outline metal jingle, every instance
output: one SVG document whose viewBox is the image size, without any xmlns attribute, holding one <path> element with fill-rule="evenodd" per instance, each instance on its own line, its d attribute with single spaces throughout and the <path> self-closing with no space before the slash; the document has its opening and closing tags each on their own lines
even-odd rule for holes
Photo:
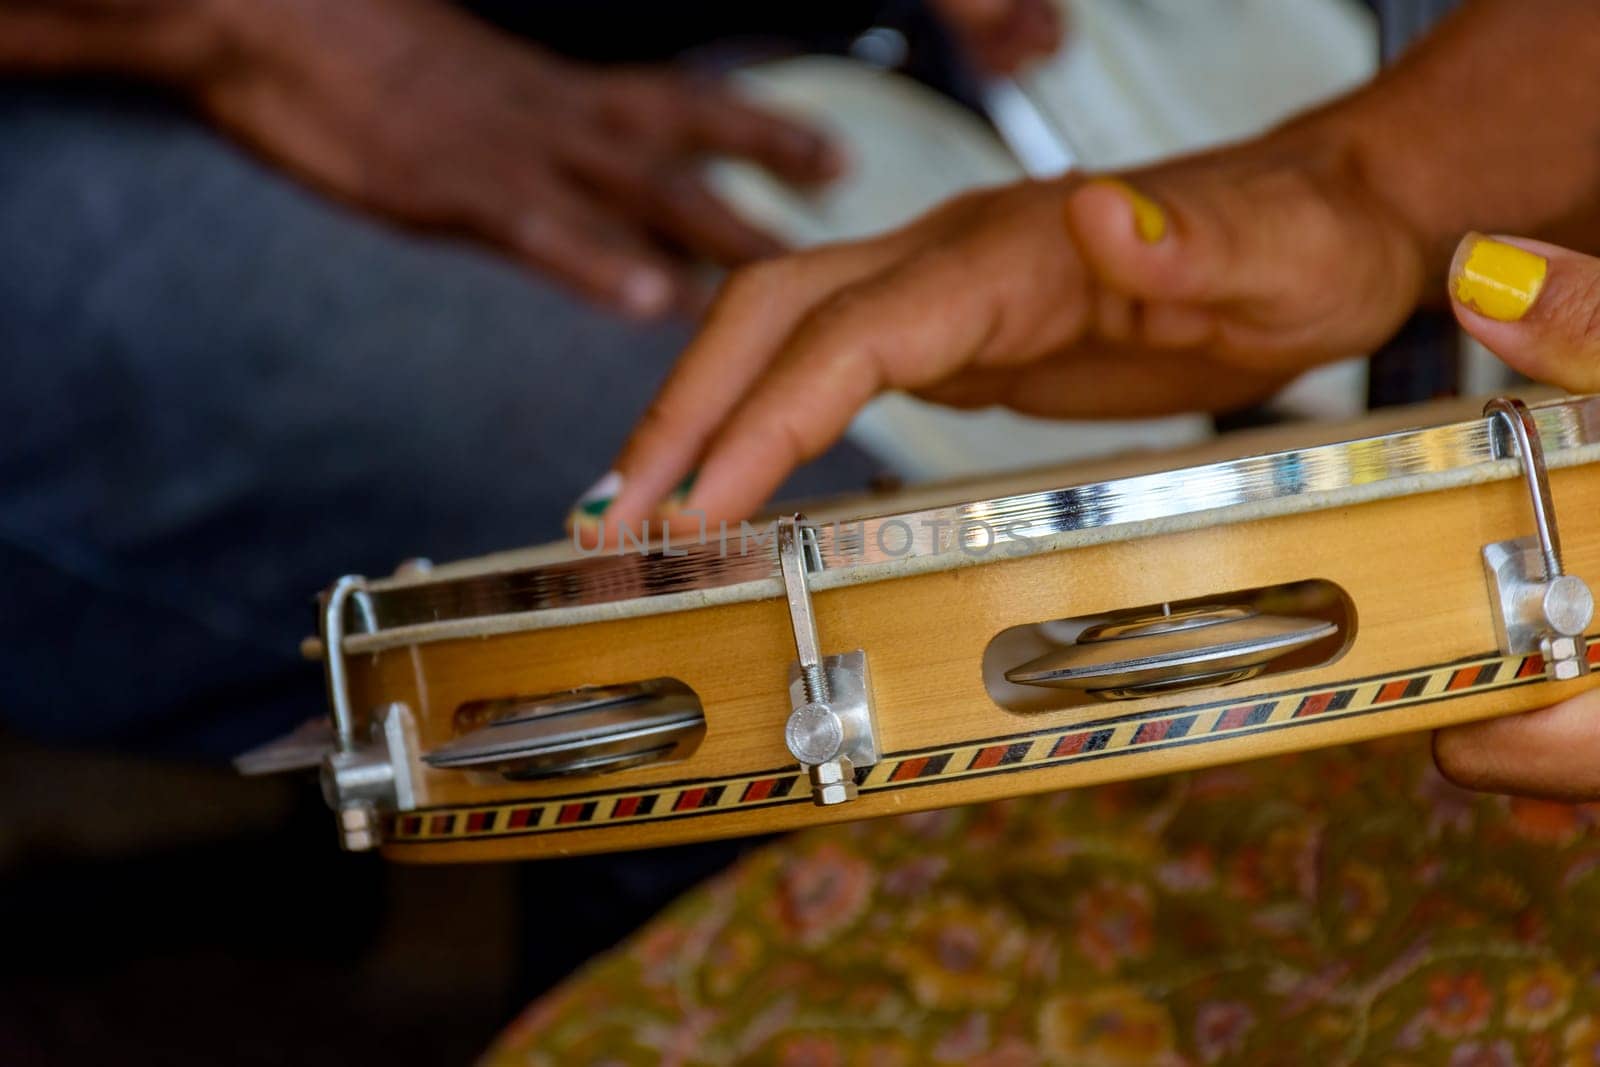
<svg viewBox="0 0 1600 1067">
<path fill-rule="evenodd" d="M 1265 669 L 1263 665 L 1218 672 L 1198 674 L 1179 679 L 1118 688 L 1086 689 L 1087 694 L 1104 700 L 1131 699 L 1154 696 L 1199 688 L 1231 684 L 1255 677 Z"/>
<path fill-rule="evenodd" d="M 566 758 L 555 760 L 528 759 L 500 768 L 500 772 L 508 781 L 523 781 L 561 777 L 610 773 L 644 765 L 669 758 L 679 745 L 674 742 L 640 750 L 634 747 L 628 742 L 620 742 L 614 745 L 591 747 L 585 757 L 576 761 Z"/>
<path fill-rule="evenodd" d="M 1152 634 L 1174 632 L 1232 622 L 1259 615 L 1252 609 L 1244 606 L 1228 605 L 1224 606 L 1203 606 L 1177 610 L 1167 610 L 1159 615 L 1142 616 L 1132 619 L 1114 619 L 1094 625 L 1084 630 L 1077 639 L 1079 644 L 1126 639 Z"/>
<path fill-rule="evenodd" d="M 457 733 L 462 734 L 490 726 L 502 730 L 515 724 L 536 718 L 548 721 L 556 717 L 622 706 L 636 706 L 646 702 L 658 704 L 667 699 L 671 690 L 657 681 L 623 685 L 593 686 L 538 696 L 487 701 L 461 706 L 454 717 Z"/>
<path fill-rule="evenodd" d="M 586 699 L 581 691 L 508 702 L 489 722 L 423 755 L 424 762 L 439 769 L 496 771 L 513 780 L 608 772 L 668 759 L 693 745 L 703 733 L 704 717 L 698 701 L 688 689 L 660 689 L 646 682 L 636 687 L 605 687 Z"/>
<path fill-rule="evenodd" d="M 1018 684 L 1083 691 L 1104 699 L 1117 699 L 1232 682 L 1253 676 L 1281 657 L 1337 633 L 1337 624 L 1327 620 L 1262 614 L 1242 607 L 1221 607 L 1113 621 L 1085 630 L 1076 644 L 1047 653 L 1005 673 L 1008 681 Z"/>
</svg>

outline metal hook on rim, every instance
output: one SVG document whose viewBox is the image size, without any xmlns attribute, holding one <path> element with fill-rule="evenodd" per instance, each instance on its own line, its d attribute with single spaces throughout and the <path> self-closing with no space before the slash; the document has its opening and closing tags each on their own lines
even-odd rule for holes
<svg viewBox="0 0 1600 1067">
<path fill-rule="evenodd" d="M 1542 441 L 1532 413 L 1521 399 L 1509 397 L 1496 397 L 1487 402 L 1484 409 L 1485 416 L 1505 425 L 1515 445 L 1523 470 L 1524 480 L 1529 490 L 1541 555 L 1544 563 L 1546 580 L 1552 581 L 1563 576 L 1559 531 L 1554 514 Z"/>
<path fill-rule="evenodd" d="M 1559 532 L 1539 430 L 1531 412 L 1520 399 L 1499 396 L 1486 403 L 1484 413 L 1493 425 L 1504 424 L 1516 448 L 1533 509 L 1536 538 L 1496 542 L 1484 547 L 1483 553 L 1499 645 L 1505 655 L 1538 651 L 1545 660 L 1547 678 L 1567 681 L 1589 673 L 1585 632 L 1594 616 L 1594 598 L 1586 583 L 1563 569 Z"/>
<path fill-rule="evenodd" d="M 351 709 L 343 644 L 345 633 L 345 609 L 350 598 L 365 589 L 365 579 L 356 575 L 348 575 L 339 579 L 329 592 L 323 611 L 321 633 L 325 675 L 338 752 L 350 753 L 355 749 L 354 717 Z"/>
</svg>

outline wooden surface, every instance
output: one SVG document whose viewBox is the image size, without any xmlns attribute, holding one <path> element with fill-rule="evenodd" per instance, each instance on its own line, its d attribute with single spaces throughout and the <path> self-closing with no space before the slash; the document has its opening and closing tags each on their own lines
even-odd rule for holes
<svg viewBox="0 0 1600 1067">
<path fill-rule="evenodd" d="M 1526 489 L 1517 481 L 1502 481 L 1408 498 L 1116 543 L 822 592 L 814 600 L 825 652 L 868 650 L 884 751 L 892 753 L 1043 731 L 1084 719 L 1083 708 L 1023 713 L 1004 711 L 986 693 L 979 666 L 993 636 L 1012 626 L 1310 579 L 1333 581 L 1353 599 L 1358 621 L 1346 653 L 1330 666 L 1213 689 L 1095 707 L 1098 717 L 1248 699 L 1254 695 L 1385 677 L 1495 653 L 1480 551 L 1482 545 L 1531 531 Z M 689 760 L 587 779 L 511 784 L 496 776 L 418 769 L 426 808 L 491 804 L 728 777 L 794 765 L 782 738 L 789 707 L 785 674 L 794 654 L 785 605 L 777 599 L 487 639 L 449 641 L 358 658 L 350 663 L 356 708 L 402 699 L 418 712 L 424 751 L 451 738 L 453 712 L 465 702 L 664 677 L 678 678 L 697 691 L 705 708 L 706 738 Z M 1591 683 L 1588 679 L 1567 685 L 1539 684 L 1208 741 L 996 775 L 866 791 L 852 804 L 820 810 L 806 800 L 763 808 L 489 839 L 390 845 L 388 855 L 414 861 L 511 858 L 646 846 L 965 803 L 1334 744 L 1541 706 Z M 1600 512 L 1600 475 L 1592 466 L 1552 472 L 1570 572 L 1600 579 L 1600 528 L 1572 520 Z"/>
</svg>

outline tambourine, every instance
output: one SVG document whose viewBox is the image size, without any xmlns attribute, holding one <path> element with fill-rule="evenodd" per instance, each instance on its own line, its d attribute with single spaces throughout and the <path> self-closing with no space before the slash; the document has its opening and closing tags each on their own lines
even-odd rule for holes
<svg viewBox="0 0 1600 1067">
<path fill-rule="evenodd" d="M 1144 456 L 991 483 L 836 502 L 769 523 L 702 524 L 698 535 L 660 544 L 647 528 L 622 532 L 622 548 L 601 553 L 583 540 L 435 567 L 416 562 L 383 579 L 343 578 L 323 596 L 317 653 L 324 662 L 331 708 L 325 733 L 246 756 L 247 770 L 318 762 L 343 845 L 411 862 L 512 859 L 642 847 L 990 800 L 1344 743 L 1546 706 L 1591 684 L 1593 598 L 1581 575 L 1600 572 L 1600 396 L 1540 403 L 1494 399 L 1479 418 L 1438 406 L 1407 411 L 1408 430 L 1377 423 L 1304 429 L 1222 439 L 1190 455 Z"/>
</svg>

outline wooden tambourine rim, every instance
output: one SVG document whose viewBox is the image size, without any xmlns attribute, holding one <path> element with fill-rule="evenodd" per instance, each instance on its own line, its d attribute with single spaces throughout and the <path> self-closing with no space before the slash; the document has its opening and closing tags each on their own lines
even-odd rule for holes
<svg viewBox="0 0 1600 1067">
<path fill-rule="evenodd" d="M 365 737 L 373 715 L 389 705 L 412 709 L 415 793 L 400 814 L 384 817 L 383 848 L 392 858 L 424 862 L 527 857 L 635 847 L 795 827 L 1086 785 L 1418 730 L 1541 706 L 1593 683 L 1544 681 L 1538 656 L 1497 654 L 1480 548 L 1528 530 L 1528 500 L 1518 464 L 1486 419 L 1332 445 L 1352 483 L 1153 518 L 1114 508 L 1042 540 L 1050 549 L 987 564 L 955 552 L 818 572 L 816 615 L 828 652 L 862 648 L 872 660 L 885 755 L 858 774 L 859 797 L 840 810 L 816 808 L 799 767 L 785 759 L 783 721 L 791 705 L 784 674 L 796 651 L 778 579 L 763 577 L 664 595 L 385 627 L 384 597 L 444 590 L 469 608 L 482 583 L 523 581 L 545 568 L 518 566 L 516 554 L 369 585 L 360 614 L 329 612 L 368 629 L 345 638 L 354 736 Z M 1192 693 L 1052 710 L 1008 710 L 984 687 L 980 662 L 987 642 L 1010 626 L 1306 580 L 1331 581 L 1364 614 L 1344 652 L 1324 665 Z M 684 761 L 579 781 L 508 782 L 491 775 L 437 772 L 414 760 L 458 735 L 453 712 L 467 703 L 671 676 L 693 689 L 705 706 L 706 740 Z M 1600 542 L 1583 518 L 1600 506 L 1600 461 L 1600 399 L 1584 398 L 1543 406 L 1539 419 L 1558 503 L 1564 505 L 1573 574 L 1600 575 Z M 1153 484 L 1141 476 L 899 515 L 948 517 L 1021 500 L 1056 502 Z M 1196 478 L 1232 464 L 1279 471 L 1315 448 L 1180 469 Z M 1383 446 L 1406 439 L 1416 462 L 1398 471 Z M 614 577 L 653 562 L 582 561 Z"/>
</svg>

